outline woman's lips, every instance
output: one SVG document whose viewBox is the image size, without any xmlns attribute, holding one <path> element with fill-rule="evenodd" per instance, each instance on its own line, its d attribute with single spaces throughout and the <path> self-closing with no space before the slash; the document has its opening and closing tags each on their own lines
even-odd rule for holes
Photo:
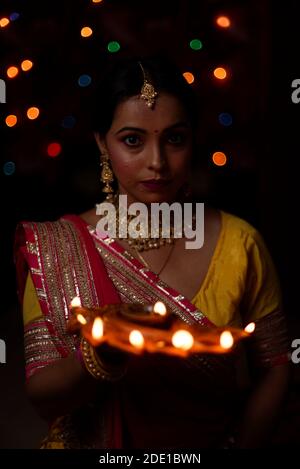
<svg viewBox="0 0 300 469">
<path fill-rule="evenodd" d="M 148 190 L 153 192 L 160 191 L 164 190 L 167 185 L 168 185 L 170 181 L 168 180 L 148 180 L 146 181 L 141 181 L 141 185 Z"/>
</svg>

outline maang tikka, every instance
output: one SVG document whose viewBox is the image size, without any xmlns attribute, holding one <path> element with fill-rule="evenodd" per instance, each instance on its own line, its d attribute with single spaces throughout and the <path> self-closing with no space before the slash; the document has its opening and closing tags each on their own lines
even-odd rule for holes
<svg viewBox="0 0 300 469">
<path fill-rule="evenodd" d="M 101 157 L 101 161 L 100 166 L 102 166 L 101 177 L 101 181 L 104 185 L 103 189 L 102 190 L 103 193 L 107 194 L 106 199 L 108 201 L 110 201 L 113 197 L 113 189 L 111 186 L 112 181 L 113 183 L 114 177 L 113 172 L 110 166 L 109 162 L 109 158 L 107 153 L 104 153 Z"/>
<path fill-rule="evenodd" d="M 147 103 L 147 107 L 153 108 L 155 103 L 155 99 L 158 95 L 154 87 L 146 73 L 141 63 L 142 62 L 138 62 L 140 66 L 143 73 L 143 84 L 141 89 L 140 98 L 144 99 Z"/>
</svg>

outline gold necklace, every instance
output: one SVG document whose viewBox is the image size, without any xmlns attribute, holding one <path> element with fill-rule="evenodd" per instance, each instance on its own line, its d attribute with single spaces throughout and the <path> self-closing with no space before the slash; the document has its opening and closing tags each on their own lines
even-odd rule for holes
<svg viewBox="0 0 300 469">
<path fill-rule="evenodd" d="M 107 216 L 108 224 L 116 224 L 117 229 L 116 234 L 116 239 L 125 240 L 133 250 L 134 249 L 137 253 L 145 250 L 156 249 L 166 245 L 173 245 L 178 237 L 178 233 L 175 232 L 174 220 L 171 221 L 169 229 L 169 236 L 167 239 L 163 230 L 162 221 L 160 218 L 158 225 L 160 226 L 155 226 L 154 230 L 154 234 L 152 233 L 151 216 L 146 219 L 143 218 L 139 223 L 139 237 L 135 238 L 131 237 L 128 232 L 128 226 L 130 223 L 136 216 L 127 213 L 127 217 L 120 216 L 119 209 L 117 202 L 119 193 L 118 192 L 112 196 L 111 201 L 115 208 L 115 213 L 111 216 L 110 211 Z M 192 224 L 187 226 L 191 228 L 194 227 L 195 219 L 195 215 L 193 215 Z M 127 233 L 126 237 L 120 236 L 120 233 Z M 150 238 L 152 234 L 153 238 Z"/>
<path fill-rule="evenodd" d="M 172 224 L 170 227 L 170 237 L 166 238 L 162 236 L 162 224 L 160 219 L 159 223 L 158 232 L 157 231 L 158 237 L 156 238 L 151 238 L 151 234 L 152 230 L 151 225 L 151 217 L 148 218 L 148 220 L 143 220 L 140 226 L 140 236 L 137 238 L 131 238 L 128 232 L 127 238 L 123 238 L 119 236 L 119 227 L 121 228 L 121 232 L 124 232 L 124 227 L 126 232 L 128 225 L 131 220 L 135 218 L 135 215 L 129 215 L 128 213 L 125 219 L 119 217 L 119 209 L 115 204 L 116 212 L 117 238 L 127 241 L 130 247 L 134 249 L 137 252 L 145 251 L 151 249 L 157 249 L 161 247 L 161 246 L 174 244 L 175 240 L 174 227 Z M 145 229 L 146 225 L 148 228 L 148 236 L 145 235 Z"/>
<path fill-rule="evenodd" d="M 156 274 L 158 276 L 160 275 L 163 270 L 166 266 L 169 260 L 174 249 L 175 244 L 173 243 L 164 263 L 163 264 L 161 268 Z M 136 252 L 138 256 L 142 262 L 148 269 L 152 271 L 151 267 L 149 265 L 141 254 L 137 249 Z"/>
</svg>

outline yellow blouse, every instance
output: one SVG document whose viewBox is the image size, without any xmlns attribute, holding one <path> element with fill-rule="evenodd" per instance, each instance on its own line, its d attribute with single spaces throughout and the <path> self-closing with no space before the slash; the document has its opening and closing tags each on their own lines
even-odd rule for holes
<svg viewBox="0 0 300 469">
<path fill-rule="evenodd" d="M 247 222 L 227 212 L 221 211 L 222 219 L 222 225 L 220 235 L 205 278 L 199 290 L 192 301 L 198 309 L 204 313 L 214 324 L 218 326 L 246 324 L 250 321 L 254 321 L 282 308 L 281 291 L 277 274 L 273 262 L 266 246 L 259 232 Z M 25 325 L 32 321 L 42 317 L 42 313 L 30 273 L 27 278 L 23 302 L 23 320 Z"/>
</svg>

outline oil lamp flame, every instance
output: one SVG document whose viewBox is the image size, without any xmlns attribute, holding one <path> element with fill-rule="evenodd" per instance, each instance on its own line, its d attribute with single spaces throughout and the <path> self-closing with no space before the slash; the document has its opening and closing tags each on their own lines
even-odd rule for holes
<svg viewBox="0 0 300 469">
<path fill-rule="evenodd" d="M 73 298 L 71 302 L 71 307 L 79 307 L 81 306 L 81 302 L 79 297 L 77 296 Z"/>
<path fill-rule="evenodd" d="M 173 334 L 172 339 L 172 343 L 174 347 L 179 348 L 184 350 L 188 350 L 192 347 L 194 343 L 194 339 L 191 333 L 185 330 L 178 330 Z"/>
<path fill-rule="evenodd" d="M 255 329 L 255 324 L 256 323 L 252 322 L 250 323 L 244 328 L 245 332 L 249 333 L 253 333 Z"/>
<path fill-rule="evenodd" d="M 142 348 L 144 345 L 144 338 L 142 334 L 139 330 L 132 330 L 129 336 L 129 342 L 134 346 L 138 348 Z"/>
<path fill-rule="evenodd" d="M 158 302 L 155 303 L 153 309 L 154 312 L 162 316 L 166 315 L 167 311 L 165 306 L 163 302 L 158 301 Z"/>
<path fill-rule="evenodd" d="M 223 331 L 220 336 L 220 344 L 222 348 L 227 349 L 231 348 L 234 342 L 233 336 L 232 335 L 230 331 Z"/>
<path fill-rule="evenodd" d="M 83 315 L 79 313 L 78 315 L 77 313 L 77 317 L 76 315 L 78 322 L 79 322 L 83 325 L 87 324 L 87 321 Z"/>
<path fill-rule="evenodd" d="M 157 353 L 181 357 L 196 353 L 211 353 L 215 354 L 230 353 L 235 344 L 242 340 L 247 339 L 255 329 L 255 322 L 247 323 L 244 328 L 230 327 L 217 327 L 213 329 L 202 327 L 184 325 L 176 315 L 171 313 L 167 304 L 159 301 L 142 305 L 126 303 L 107 305 L 103 307 L 83 307 L 79 297 L 74 297 L 70 304 L 71 313 L 68 323 L 68 332 L 73 333 L 80 331 L 82 336 L 93 346 L 97 346 L 103 342 L 130 353 L 140 354 L 144 352 Z"/>
<path fill-rule="evenodd" d="M 93 324 L 92 331 L 92 335 L 94 339 L 100 339 L 103 335 L 103 322 L 101 318 L 100 317 L 96 317 Z"/>
</svg>

